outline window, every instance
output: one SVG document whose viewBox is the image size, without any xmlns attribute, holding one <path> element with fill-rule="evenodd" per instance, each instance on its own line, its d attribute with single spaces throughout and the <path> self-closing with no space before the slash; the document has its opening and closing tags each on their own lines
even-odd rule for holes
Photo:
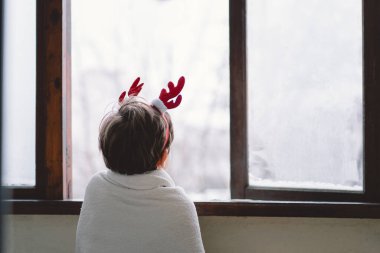
<svg viewBox="0 0 380 253">
<path fill-rule="evenodd" d="M 377 186 L 380 176 L 380 160 L 378 156 L 380 144 L 380 108 L 379 104 L 380 89 L 377 84 L 380 80 L 380 36 L 380 3 L 375 0 L 364 0 L 361 5 L 362 16 L 352 20 L 359 28 L 358 19 L 363 19 L 362 30 L 355 34 L 361 38 L 362 61 L 359 67 L 362 71 L 350 71 L 350 81 L 355 80 L 353 86 L 362 88 L 363 102 L 359 100 L 359 112 L 363 111 L 363 117 L 358 117 L 358 130 L 354 131 L 360 135 L 360 126 L 363 126 L 362 137 L 354 138 L 357 142 L 357 149 L 363 143 L 363 154 L 357 156 L 358 169 L 362 165 L 362 180 L 358 174 L 353 189 L 346 189 L 340 186 L 336 189 L 321 187 L 292 186 L 281 184 L 283 180 L 273 180 L 261 185 L 257 182 L 263 179 L 250 164 L 253 155 L 258 155 L 249 149 L 251 136 L 255 136 L 255 124 L 263 124 L 260 118 L 253 118 L 256 110 L 266 110 L 259 107 L 251 111 L 252 103 L 251 96 L 255 97 L 255 90 L 260 93 L 260 86 L 270 81 L 262 81 L 248 71 L 256 71 L 255 55 L 250 59 L 250 50 L 268 45 L 257 43 L 250 48 L 250 37 L 267 26 L 253 28 L 256 32 L 251 34 L 247 25 L 246 6 L 253 3 L 259 7 L 265 1 L 248 2 L 241 0 L 229 0 L 229 38 L 224 35 L 225 27 L 221 26 L 222 33 L 215 32 L 229 42 L 229 73 L 225 73 L 225 65 L 219 65 L 222 79 L 230 78 L 229 103 L 221 98 L 215 103 L 221 103 L 222 112 L 214 112 L 215 118 L 223 118 L 223 124 L 229 121 L 229 140 L 222 140 L 230 143 L 231 185 L 231 197 L 235 199 L 268 200 L 272 201 L 237 201 L 217 203 L 205 202 L 196 203 L 200 215 L 320 216 L 337 217 L 379 217 L 380 204 L 380 191 Z M 72 139 L 71 127 L 78 123 L 71 124 L 71 93 L 76 91 L 75 84 L 71 88 L 71 60 L 76 54 L 71 52 L 71 6 L 69 0 L 53 1 L 42 1 L 38 0 L 36 4 L 36 128 L 35 185 L 11 187 L 14 199 L 34 199 L 30 201 L 13 201 L 15 213 L 37 212 L 42 213 L 63 213 L 78 214 L 81 201 L 59 201 L 72 198 L 72 179 L 71 175 Z M 110 72 L 121 89 L 125 87 L 123 81 L 133 79 L 138 73 L 129 73 L 118 70 L 117 75 L 111 71 L 95 75 L 82 83 L 90 83 L 98 78 L 111 82 L 106 77 Z M 119 90 L 113 87 L 104 94 L 97 94 L 106 97 L 110 104 L 119 94 Z M 165 81 L 173 76 L 156 72 L 155 80 Z M 109 59 L 93 60 L 92 65 L 104 61 L 116 65 L 113 57 Z M 158 1 L 154 4 L 169 6 L 176 1 Z M 267 7 L 274 8 L 280 1 L 268 0 Z M 291 3 L 300 8 L 306 1 L 295 1 Z M 230 120 L 225 119 L 225 108 L 230 108 Z M 206 59 L 212 62 L 219 58 L 224 49 L 217 52 L 214 60 Z M 162 86 L 146 78 L 146 84 Z M 209 17 L 224 23 L 224 17 Z M 226 88 L 219 96 L 229 96 Z M 97 27 L 97 31 L 110 32 L 105 28 Z M 126 48 L 121 48 L 120 53 L 129 53 Z M 264 12 L 257 16 L 249 18 L 261 19 Z M 334 0 L 337 7 L 344 1 Z M 274 62 L 269 59 L 268 64 L 260 67 L 270 66 Z M 79 37 L 74 32 L 73 44 Z M 141 70 L 146 65 L 135 63 Z M 335 72 L 327 76 L 340 77 Z M 359 4 L 350 0 L 343 3 Z M 138 7 L 137 1 L 128 1 Z M 73 59 L 73 64 L 79 64 L 77 59 Z M 75 65 L 74 76 L 79 68 Z M 73 111 L 78 109 L 75 101 Z M 73 13 L 73 22 L 78 14 Z M 178 121 L 184 121 L 179 114 Z M 194 2 L 188 0 L 189 7 Z M 319 1 L 310 1 L 315 5 Z M 181 65 L 176 71 L 181 72 Z M 228 130 L 228 125 L 221 132 Z M 220 5 L 215 2 L 212 7 Z M 221 124 L 217 119 L 215 125 Z M 254 178 L 249 179 L 250 172 Z M 90 3 L 99 4 L 105 1 Z M 346 57 L 357 57 L 349 54 Z M 41 202 L 41 208 L 36 207 Z M 177 55 L 172 52 L 171 57 Z M 193 125 L 187 129 L 194 129 Z M 263 138 L 269 135 L 264 133 Z M 211 43 L 211 48 L 216 46 Z M 229 150 L 225 149 L 223 154 Z"/>
<path fill-rule="evenodd" d="M 36 55 L 35 76 L 29 73 L 33 67 L 33 57 L 25 57 L 29 65 L 27 71 L 23 70 L 21 75 L 28 79 L 27 86 L 19 85 L 18 90 L 21 94 L 34 89 L 28 88 L 23 91 L 20 87 L 28 87 L 35 82 L 35 99 L 32 92 L 28 94 L 27 101 L 35 101 L 35 105 L 22 105 L 27 108 L 16 107 L 17 114 L 26 113 L 25 120 L 32 115 L 35 107 L 35 133 L 33 137 L 33 126 L 27 125 L 30 129 L 25 129 L 31 136 L 30 141 L 35 138 L 35 157 L 31 158 L 30 167 L 25 169 L 35 169 L 35 183 L 6 187 L 12 191 L 12 197 L 18 199 L 65 199 L 70 197 L 71 179 L 71 163 L 70 102 L 70 59 L 69 55 L 70 45 L 69 1 L 35 1 L 36 6 L 26 5 L 28 15 L 23 15 L 23 18 L 35 17 L 36 30 L 32 28 L 34 21 L 26 20 L 32 24 L 21 23 L 14 29 L 25 29 L 23 35 L 28 37 L 16 39 L 26 44 L 25 49 L 30 50 L 36 44 L 34 53 L 28 51 L 28 55 Z M 21 15 L 23 7 L 14 11 L 7 14 Z M 20 1 L 7 1 L 10 7 Z M 9 64 L 5 69 L 8 75 L 8 68 L 13 66 Z M 13 33 L 19 35 L 22 30 L 18 30 Z M 24 133 L 19 129 L 21 137 Z M 33 34 L 37 35 L 35 42 Z M 23 80 L 19 76 L 17 81 Z M 31 14 L 35 9 L 35 15 Z M 9 37 L 5 42 L 13 38 Z"/>
<path fill-rule="evenodd" d="M 228 0 L 191 0 L 169 1 L 150 0 L 140 1 L 130 0 L 120 1 L 86 0 L 72 2 L 72 88 L 73 180 L 73 198 L 83 198 L 85 187 L 92 174 L 106 168 L 98 149 L 98 134 L 99 124 L 104 114 L 116 106 L 119 94 L 128 87 L 136 77 L 140 76 L 145 85 L 140 95 L 149 101 L 156 97 L 169 80 L 175 81 L 183 74 L 186 78 L 186 85 L 183 94 L 184 99 L 180 107 L 175 110 L 170 111 L 175 129 L 175 139 L 169 157 L 168 170 L 176 182 L 183 187 L 193 200 L 229 199 L 229 102 L 228 25 Z M 86 11 L 91 4 L 91 12 Z"/>
<path fill-rule="evenodd" d="M 2 185 L 12 186 L 13 185 L 35 186 L 35 123 L 36 85 L 35 81 L 36 71 L 36 28 L 36 2 L 32 1 L 9 0 L 4 2 L 4 40 L 4 70 L 3 107 L 3 142 L 3 180 Z"/>
<path fill-rule="evenodd" d="M 238 67 L 231 72 L 231 98 L 232 116 L 238 123 L 231 131 L 231 140 L 235 140 L 232 152 L 232 171 L 233 197 L 244 198 L 278 200 L 347 201 L 366 201 L 376 202 L 380 193 L 373 179 L 379 174 L 376 170 L 379 160 L 375 154 L 380 140 L 375 132 L 378 122 L 374 116 L 378 111 L 375 97 L 379 97 L 379 91 L 374 84 L 377 76 L 369 74 L 379 71 L 374 63 L 377 58 L 376 29 L 373 24 L 375 17 L 371 11 L 372 1 L 331 1 L 326 5 L 318 1 L 257 1 L 231 1 L 231 16 L 236 28 L 232 34 L 231 51 L 233 47 L 236 54 L 248 57 L 231 58 Z M 239 13 L 247 13 L 247 17 L 241 17 Z"/>
<path fill-rule="evenodd" d="M 249 168 L 249 184 L 254 187 L 346 191 L 361 192 L 363 188 L 363 147 L 362 128 L 363 122 L 362 79 L 362 3 L 356 0 L 331 0 L 328 5 L 320 1 L 266 0 L 247 1 L 247 53 Z"/>
</svg>

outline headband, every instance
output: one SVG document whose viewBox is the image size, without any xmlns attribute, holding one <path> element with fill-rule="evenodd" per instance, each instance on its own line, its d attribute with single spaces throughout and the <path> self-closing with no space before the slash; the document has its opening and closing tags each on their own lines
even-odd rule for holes
<svg viewBox="0 0 380 253">
<path fill-rule="evenodd" d="M 161 114 L 161 115 L 165 122 L 165 139 L 163 149 L 164 150 L 167 143 L 169 139 L 169 125 L 165 113 L 169 109 L 173 109 L 179 106 L 182 100 L 182 95 L 180 95 L 185 83 L 185 79 L 182 75 L 178 80 L 177 85 L 170 81 L 167 86 L 168 88 L 168 92 L 164 87 L 160 93 L 159 98 L 154 99 L 151 103 L 151 106 L 158 110 Z M 137 96 L 143 88 L 144 83 L 139 84 L 140 80 L 139 76 L 132 84 L 128 92 L 128 97 Z M 122 104 L 127 93 L 124 90 L 119 97 L 119 104 Z"/>
</svg>

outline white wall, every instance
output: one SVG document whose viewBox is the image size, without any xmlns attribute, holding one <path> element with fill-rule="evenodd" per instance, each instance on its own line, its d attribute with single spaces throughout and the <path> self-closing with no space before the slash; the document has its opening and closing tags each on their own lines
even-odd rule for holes
<svg viewBox="0 0 380 253">
<path fill-rule="evenodd" d="M 380 252 L 380 220 L 362 219 L 332 219 L 310 218 L 272 218 L 250 217 L 200 217 L 201 229 L 206 251 L 210 253 L 250 252 L 267 253 L 312 253 L 317 252 L 330 253 L 376 253 Z M 73 252 L 75 240 L 75 232 L 78 216 L 74 215 L 10 215 L 5 218 L 8 223 L 7 236 L 8 248 L 7 252 L 50 253 Z"/>
</svg>

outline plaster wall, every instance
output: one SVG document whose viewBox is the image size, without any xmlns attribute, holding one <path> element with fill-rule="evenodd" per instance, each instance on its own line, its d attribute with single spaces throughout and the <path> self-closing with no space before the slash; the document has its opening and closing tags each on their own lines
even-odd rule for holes
<svg viewBox="0 0 380 253">
<path fill-rule="evenodd" d="M 206 252 L 215 253 L 249 252 L 270 253 L 320 253 L 380 253 L 380 220 L 362 219 L 303 218 L 274 218 L 252 217 L 200 217 L 201 230 Z M 6 231 L 7 252 L 21 253 L 25 252 L 32 253 L 65 253 L 74 252 L 76 224 L 79 216 L 75 215 L 6 215 L 5 219 L 8 225 Z"/>
</svg>

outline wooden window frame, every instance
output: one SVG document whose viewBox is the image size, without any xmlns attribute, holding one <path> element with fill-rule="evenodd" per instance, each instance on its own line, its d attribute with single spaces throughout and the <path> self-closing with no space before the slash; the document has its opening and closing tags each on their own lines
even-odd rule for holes
<svg viewBox="0 0 380 253">
<path fill-rule="evenodd" d="M 51 1 L 37 0 L 36 5 L 36 32 L 37 36 L 36 43 L 37 56 L 36 63 L 36 166 L 36 171 L 35 186 L 31 187 L 21 187 L 15 186 L 9 187 L 5 187 L 7 196 L 14 199 L 39 199 L 56 200 L 69 199 L 71 196 L 71 75 L 70 16 L 71 12 L 70 0 L 55 0 Z"/>
<path fill-rule="evenodd" d="M 37 0 L 37 62 L 36 153 L 36 186 L 28 188 L 10 188 L 13 194 L 12 198 L 3 202 L 11 208 L 5 209 L 5 213 L 12 214 L 60 214 L 79 215 L 82 202 L 70 199 L 71 193 L 71 88 L 70 6 L 70 0 Z M 330 198 L 335 202 L 321 202 L 321 197 L 311 198 L 319 201 L 303 201 L 305 196 L 298 195 L 290 201 L 277 201 L 277 193 L 265 192 L 265 197 L 257 198 L 264 192 L 259 192 L 252 195 L 248 183 L 247 115 L 246 78 L 245 4 L 245 0 L 230 0 L 230 82 L 231 94 L 230 98 L 231 136 L 231 192 L 232 198 L 245 198 L 252 197 L 265 200 L 238 200 L 219 202 L 195 202 L 197 210 L 199 216 L 244 216 L 311 217 L 364 218 L 380 218 L 380 203 L 370 203 L 369 199 L 364 199 L 364 202 L 352 202 L 360 199 L 346 199 L 350 202 L 339 202 L 334 198 Z M 365 32 L 365 55 L 375 55 L 365 60 L 366 101 L 376 101 L 376 80 L 379 80 L 380 65 L 372 61 L 380 60 L 380 51 L 376 44 L 376 40 L 380 42 L 380 14 L 378 18 L 375 13 L 380 13 L 380 4 L 373 0 L 365 0 L 365 13 L 370 18 L 364 20 L 365 28 L 371 31 L 378 31 L 377 35 L 371 35 Z M 379 134 L 375 131 L 380 122 L 374 117 L 380 110 L 370 107 L 366 107 L 370 114 L 366 121 L 366 138 L 370 135 L 378 139 Z M 374 177 L 365 183 L 373 186 L 379 173 L 374 170 L 379 160 L 373 159 L 371 165 L 373 169 L 369 171 Z M 374 158 L 378 149 L 372 149 L 365 155 Z M 366 147 L 379 143 L 373 140 L 366 140 Z M 378 199 L 379 195 L 374 194 L 372 199 Z M 369 188 L 370 192 L 376 192 L 375 188 Z"/>
<path fill-rule="evenodd" d="M 294 189 L 290 190 L 284 189 L 272 189 L 249 186 L 248 173 L 249 168 L 248 159 L 248 132 L 247 105 L 246 40 L 246 0 L 230 0 L 230 28 L 230 53 L 230 59 L 231 71 L 230 75 L 231 105 L 231 190 L 232 198 L 245 199 L 289 201 L 323 201 L 346 202 L 380 203 L 380 159 L 380 51 L 380 2 L 376 0 L 363 0 L 363 58 L 364 120 L 364 191 L 359 193 L 330 191 Z"/>
</svg>

